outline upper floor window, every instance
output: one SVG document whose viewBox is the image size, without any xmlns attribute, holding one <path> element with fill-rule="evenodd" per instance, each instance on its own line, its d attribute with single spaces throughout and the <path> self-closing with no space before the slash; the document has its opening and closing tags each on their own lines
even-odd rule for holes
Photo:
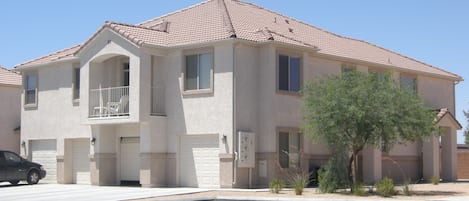
<svg viewBox="0 0 469 201">
<path fill-rule="evenodd" d="M 415 76 L 406 75 L 402 75 L 401 73 L 400 80 L 400 85 L 401 89 L 407 90 L 409 92 L 415 94 L 417 91 L 417 87 L 416 80 Z"/>
<path fill-rule="evenodd" d="M 383 80 L 385 77 L 386 72 L 385 70 L 377 69 L 369 69 L 368 72 L 373 75 L 380 80 Z"/>
<path fill-rule="evenodd" d="M 184 91 L 206 90 L 210 90 L 212 86 L 213 61 L 211 52 L 204 53 L 187 55 L 185 57 L 184 80 Z"/>
<path fill-rule="evenodd" d="M 130 80 L 130 66 L 128 62 L 123 64 L 123 86 L 129 86 Z"/>
<path fill-rule="evenodd" d="M 74 68 L 73 71 L 73 100 L 76 100 L 80 98 L 80 68 Z"/>
<path fill-rule="evenodd" d="M 356 65 L 352 64 L 342 64 L 341 67 L 342 73 L 347 73 L 353 71 L 357 70 L 356 69 Z"/>
<path fill-rule="evenodd" d="M 281 167 L 284 168 L 298 168 L 300 167 L 300 163 L 301 141 L 301 134 L 296 130 L 283 130 L 285 131 L 280 131 L 278 134 L 278 159 Z"/>
<path fill-rule="evenodd" d="M 299 57 L 292 56 L 280 54 L 279 56 L 278 54 L 278 90 L 281 91 L 293 92 L 297 93 L 300 91 L 301 85 L 301 58 Z"/>
<path fill-rule="evenodd" d="M 25 78 L 25 103 L 26 105 L 35 104 L 37 103 L 37 74 L 27 74 Z"/>
</svg>

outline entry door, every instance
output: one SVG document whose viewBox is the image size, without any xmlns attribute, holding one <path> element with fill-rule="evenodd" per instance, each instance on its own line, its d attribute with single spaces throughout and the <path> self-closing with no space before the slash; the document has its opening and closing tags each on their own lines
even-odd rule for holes
<svg viewBox="0 0 469 201">
<path fill-rule="evenodd" d="M 90 184 L 90 173 L 89 168 L 90 166 L 89 161 L 90 143 L 88 139 L 75 139 L 77 140 L 73 140 L 72 146 L 72 150 L 73 158 L 72 157 L 73 165 L 73 182 L 77 184 Z"/>
<path fill-rule="evenodd" d="M 120 181 L 139 181 L 140 179 L 139 175 L 140 169 L 140 155 L 139 157 L 140 149 L 140 142 L 139 144 L 140 138 L 138 137 L 121 137 L 120 150 Z"/>
</svg>

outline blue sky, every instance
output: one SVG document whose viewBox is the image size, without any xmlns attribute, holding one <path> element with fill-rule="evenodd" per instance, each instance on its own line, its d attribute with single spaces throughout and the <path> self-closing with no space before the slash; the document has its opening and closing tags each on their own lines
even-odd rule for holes
<svg viewBox="0 0 469 201">
<path fill-rule="evenodd" d="M 463 0 L 355 0 L 324 0 L 320 1 L 304 0 L 245 0 L 338 34 L 370 42 L 460 75 L 464 78 L 469 79 L 469 17 L 469 1 Z M 0 3 L 0 65 L 10 67 L 23 62 L 85 41 L 106 21 L 114 21 L 134 24 L 172 12 L 200 2 L 199 0 L 134 0 L 130 1 L 108 0 L 86 0 L 74 1 L 52 0 L 35 1 L 17 0 L 5 0 Z M 461 111 L 469 108 L 469 81 L 459 83 L 456 87 L 456 117 L 465 127 L 466 121 Z M 461 130 L 458 135 L 458 142 L 463 143 Z"/>
</svg>

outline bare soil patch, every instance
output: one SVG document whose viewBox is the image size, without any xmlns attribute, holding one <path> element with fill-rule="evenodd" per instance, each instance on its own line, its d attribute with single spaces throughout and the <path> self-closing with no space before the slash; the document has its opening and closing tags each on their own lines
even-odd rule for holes
<svg viewBox="0 0 469 201">
<path fill-rule="evenodd" d="M 369 194 L 366 196 L 361 197 L 352 195 L 348 192 L 342 192 L 331 194 L 322 194 L 315 188 L 306 188 L 302 196 L 297 196 L 292 189 L 284 189 L 278 194 L 269 193 L 266 189 L 259 189 L 258 191 L 250 190 L 249 191 L 243 190 L 236 191 L 236 189 L 224 190 L 223 189 L 198 193 L 181 195 L 158 197 L 143 199 L 141 199 L 147 201 L 154 200 L 176 200 L 199 199 L 223 197 L 243 197 L 247 198 L 251 197 L 278 198 L 314 198 L 347 199 L 354 199 L 371 200 L 382 199 L 384 198 L 373 194 Z M 410 186 L 413 193 L 412 196 L 406 196 L 402 194 L 402 190 L 403 186 L 396 186 L 396 190 L 398 190 L 399 194 L 390 198 L 385 198 L 391 200 L 425 200 L 451 197 L 458 196 L 469 196 L 469 182 L 458 182 L 454 183 L 440 183 L 439 185 L 425 184 L 414 184 Z"/>
</svg>

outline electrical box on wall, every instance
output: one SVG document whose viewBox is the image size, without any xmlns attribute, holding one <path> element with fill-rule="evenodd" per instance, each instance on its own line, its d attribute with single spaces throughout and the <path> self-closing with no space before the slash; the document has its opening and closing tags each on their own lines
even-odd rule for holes
<svg viewBox="0 0 469 201">
<path fill-rule="evenodd" d="M 255 166 L 255 137 L 254 133 L 249 132 L 245 132 L 239 131 L 238 134 L 238 167 L 250 168 L 254 168 Z"/>
</svg>

